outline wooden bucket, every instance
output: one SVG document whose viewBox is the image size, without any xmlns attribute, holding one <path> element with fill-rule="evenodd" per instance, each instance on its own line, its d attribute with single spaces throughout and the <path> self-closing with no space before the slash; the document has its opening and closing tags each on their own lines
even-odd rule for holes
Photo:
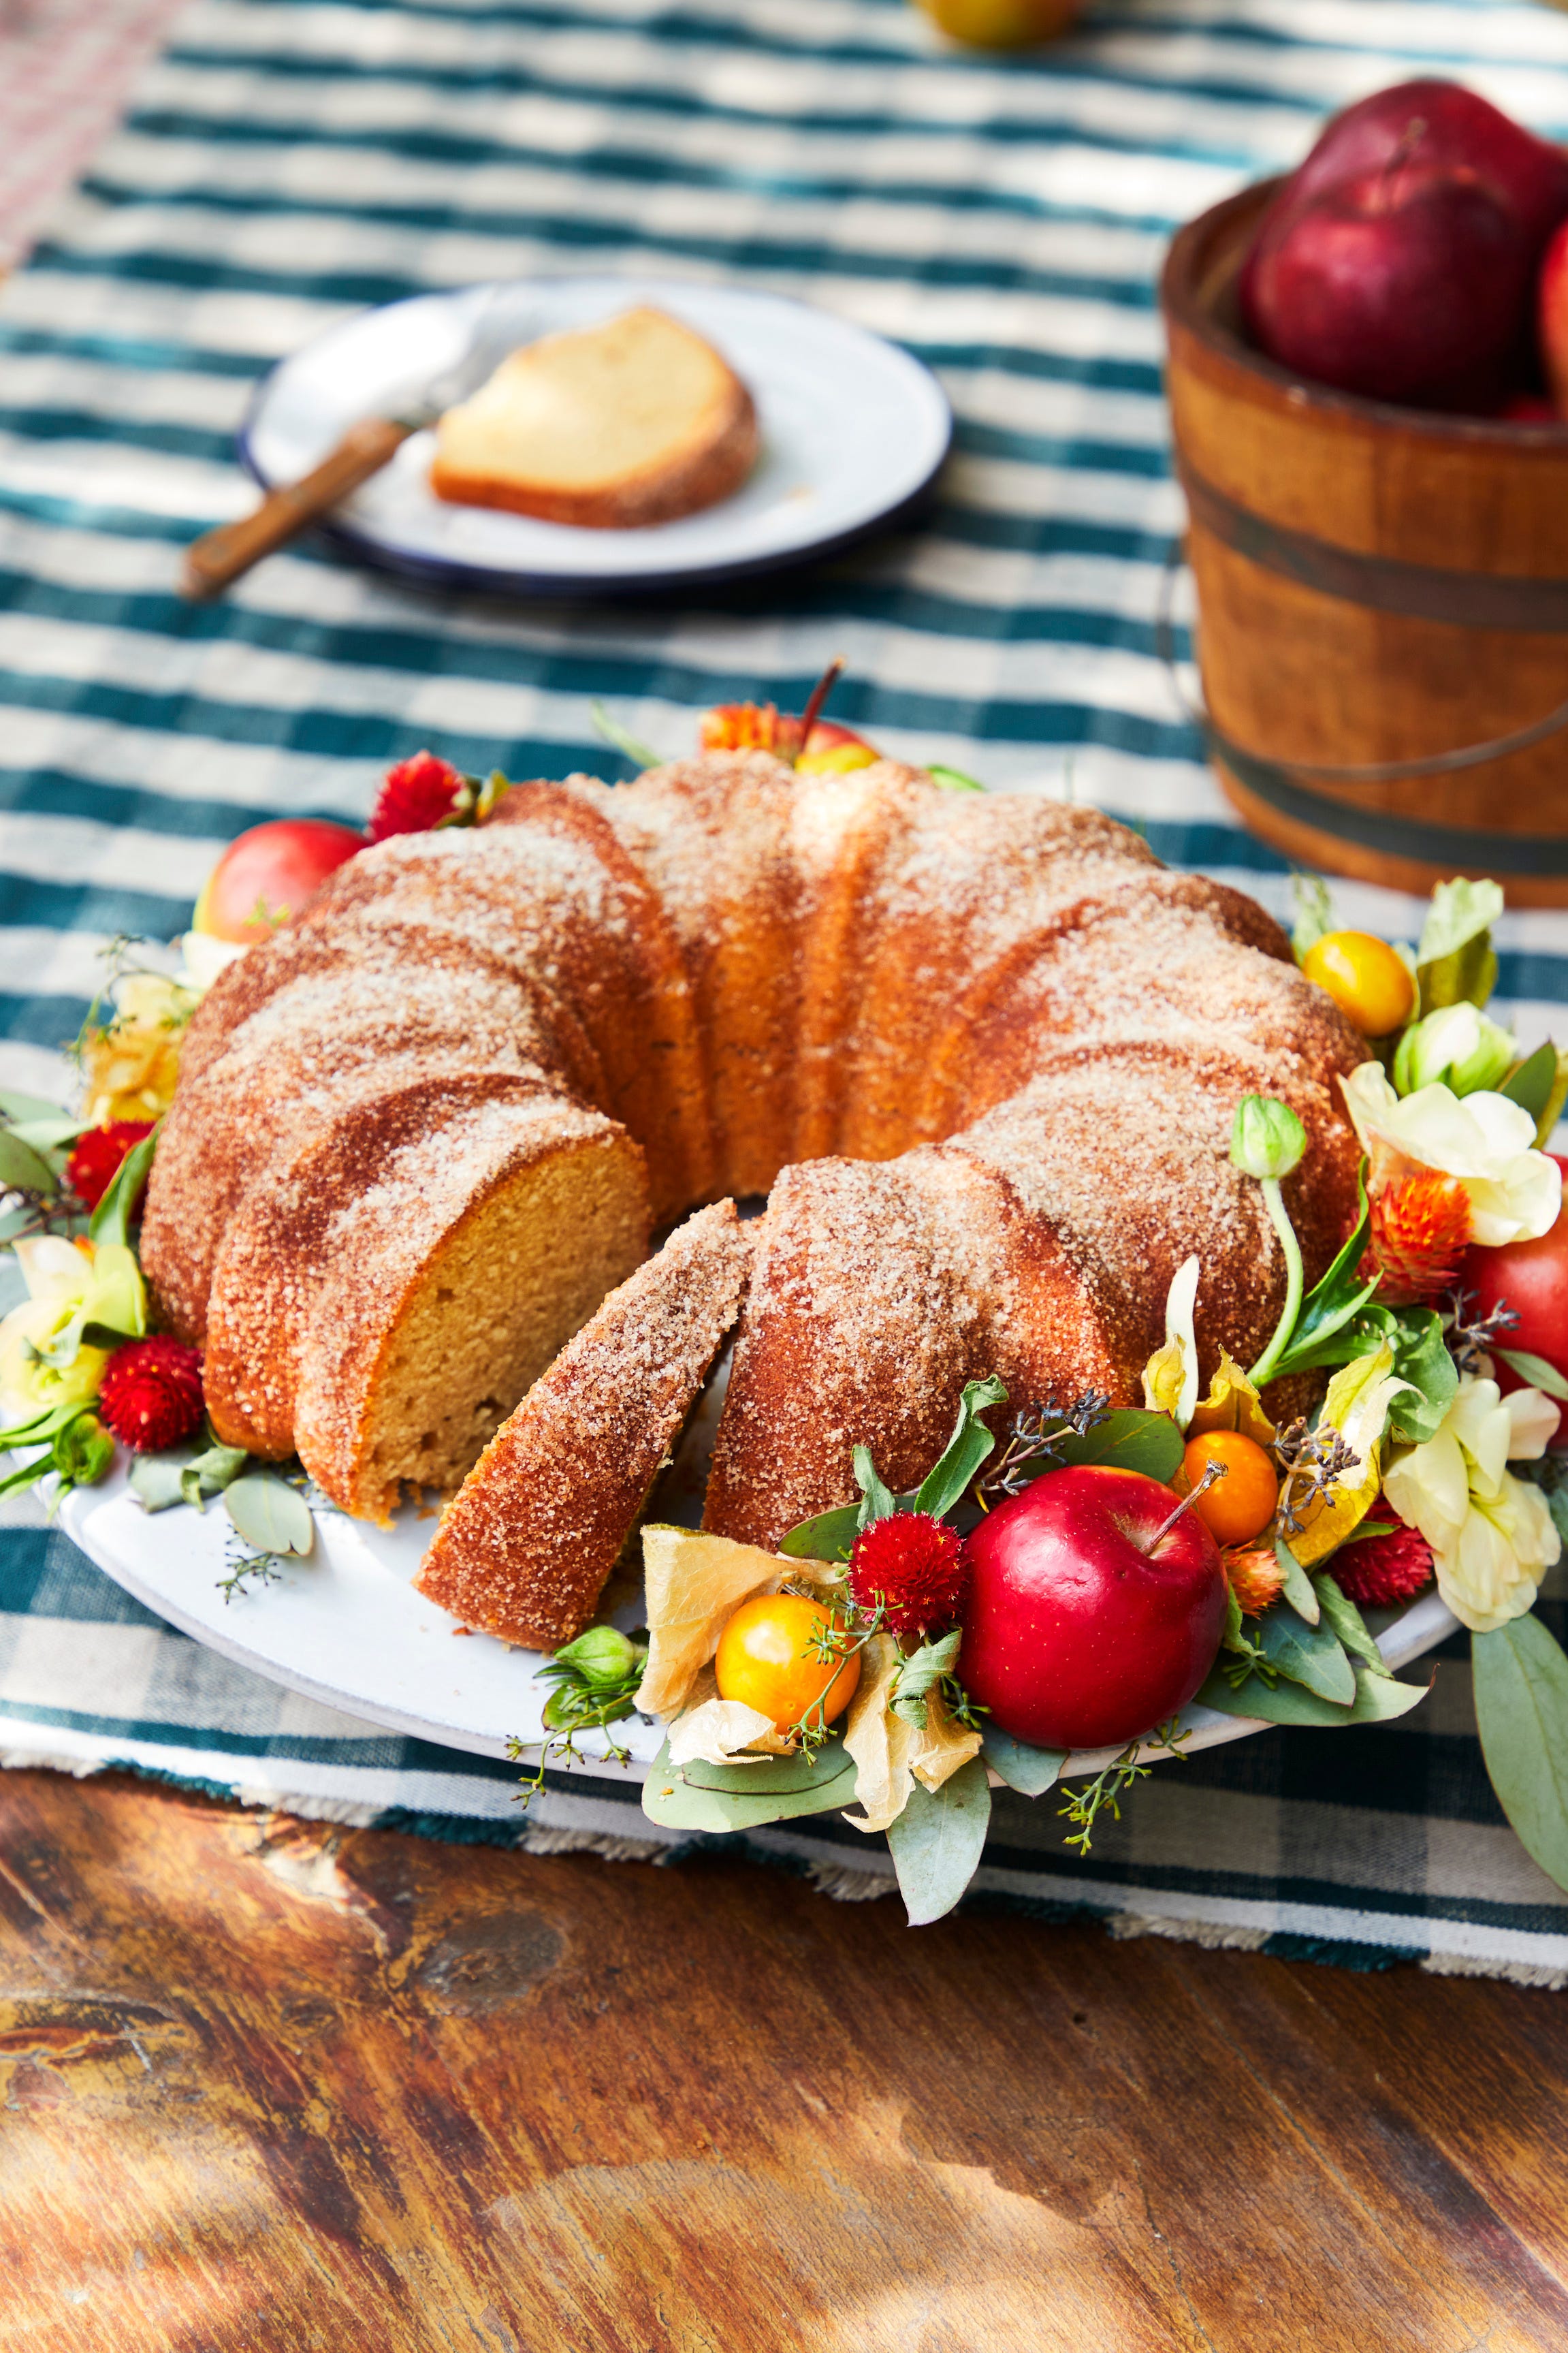
<svg viewBox="0 0 1568 2353">
<path fill-rule="evenodd" d="M 1250 188 L 1191 222 L 1173 241 L 1161 281 L 1177 470 L 1187 501 L 1210 749 L 1225 792 L 1252 829 L 1304 864 L 1420 892 L 1453 874 L 1494 875 L 1516 905 L 1568 906 L 1568 425 L 1531 426 L 1423 414 L 1301 383 L 1245 343 L 1235 291 L 1240 263 L 1276 181 Z"/>
</svg>

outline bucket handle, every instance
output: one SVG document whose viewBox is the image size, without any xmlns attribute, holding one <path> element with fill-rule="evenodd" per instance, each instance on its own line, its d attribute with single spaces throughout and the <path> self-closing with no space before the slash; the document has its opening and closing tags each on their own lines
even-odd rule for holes
<svg viewBox="0 0 1568 2353">
<path fill-rule="evenodd" d="M 1538 721 L 1508 734 L 1445 754 L 1411 760 L 1354 765 L 1319 765 L 1262 758 L 1229 743 L 1204 704 L 1192 699 L 1182 681 L 1174 656 L 1171 607 L 1175 578 L 1184 560 L 1184 534 L 1172 539 L 1163 571 L 1156 611 L 1156 649 L 1169 675 L 1174 695 L 1184 715 L 1220 754 L 1264 766 L 1288 780 L 1367 787 L 1462 772 L 1532 746 L 1568 728 L 1568 700 Z M 1195 651 L 1196 628 L 1191 632 Z"/>
</svg>

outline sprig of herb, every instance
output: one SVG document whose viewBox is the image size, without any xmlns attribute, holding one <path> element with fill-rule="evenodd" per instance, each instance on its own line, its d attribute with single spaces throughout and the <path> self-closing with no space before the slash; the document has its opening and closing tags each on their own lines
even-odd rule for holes
<svg viewBox="0 0 1568 2353">
<path fill-rule="evenodd" d="M 974 1498 L 983 1504 L 987 1494 L 1015 1495 L 1037 1474 L 1029 1466 L 1044 1461 L 1059 1466 L 1061 1443 L 1071 1438 L 1083 1439 L 1110 1417 L 1110 1394 L 1089 1389 L 1070 1404 L 1061 1404 L 1052 1393 L 1039 1409 L 1024 1409 L 1015 1415 L 1012 1431 L 996 1461 L 974 1481 Z"/>
<path fill-rule="evenodd" d="M 1505 1334 L 1517 1328 L 1521 1317 L 1503 1301 L 1488 1314 L 1479 1315 L 1468 1312 L 1479 1303 L 1479 1295 L 1460 1285 L 1450 1294 L 1445 1317 L 1447 1345 L 1459 1374 L 1478 1374 L 1482 1355 L 1490 1353 Z"/>
<path fill-rule="evenodd" d="M 1288 1537 L 1302 1533 L 1305 1513 L 1349 1472 L 1360 1467 L 1361 1457 L 1346 1444 L 1340 1432 L 1327 1424 L 1310 1430 L 1304 1417 L 1299 1417 L 1278 1434 L 1272 1447 L 1283 1473 L 1278 1524 L 1280 1532 Z"/>
<path fill-rule="evenodd" d="M 1106 1810 L 1115 1821 L 1121 1820 L 1120 1799 L 1136 1781 L 1148 1777 L 1152 1767 L 1139 1759 L 1142 1746 L 1161 1746 L 1171 1755 L 1185 1761 L 1184 1745 L 1191 1733 L 1177 1728 L 1177 1719 L 1172 1717 L 1140 1740 L 1132 1740 L 1100 1773 L 1077 1789 L 1063 1788 L 1067 1802 L 1057 1810 L 1074 1826 L 1064 1842 L 1082 1859 L 1091 1852 L 1093 1832 L 1100 1815 Z"/>
<path fill-rule="evenodd" d="M 624 1767 L 631 1762 L 630 1751 L 608 1734 L 609 1725 L 635 1713 L 635 1698 L 646 1663 L 648 1647 L 608 1625 L 591 1628 L 555 1652 L 537 1672 L 537 1680 L 552 1687 L 542 1715 L 548 1737 L 539 1744 L 513 1736 L 508 1742 L 508 1755 L 515 1761 L 523 1762 L 528 1750 L 537 1746 L 539 1753 L 532 1769 L 520 1782 L 521 1801 L 525 1808 L 543 1787 L 546 1769 L 552 1762 L 561 1767 L 584 1761 L 576 1744 L 576 1736 L 594 1729 L 606 1733 L 608 1757 Z"/>
</svg>

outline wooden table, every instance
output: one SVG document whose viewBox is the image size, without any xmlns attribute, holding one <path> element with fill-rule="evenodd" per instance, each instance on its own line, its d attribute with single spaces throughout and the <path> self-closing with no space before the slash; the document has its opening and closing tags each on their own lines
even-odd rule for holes
<svg viewBox="0 0 1568 2353">
<path fill-rule="evenodd" d="M 835 1904 L 777 1872 L 703 1862 L 666 1870 L 577 1855 L 542 1859 L 255 1815 L 138 1783 L 13 1773 L 0 1780 L 0 2347 L 16 2353 L 1142 2353 L 1142 2348 L 1255 2353 L 1504 2353 L 1568 2346 L 1568 1997 L 1402 1969 L 1366 1976 L 984 1912 L 910 1933 L 892 1901 Z"/>
</svg>

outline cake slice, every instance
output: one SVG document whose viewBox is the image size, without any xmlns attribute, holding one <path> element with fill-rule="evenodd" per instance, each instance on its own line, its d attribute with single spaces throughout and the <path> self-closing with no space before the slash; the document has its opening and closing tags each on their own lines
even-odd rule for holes
<svg viewBox="0 0 1568 2353">
<path fill-rule="evenodd" d="M 584 1629 L 727 1335 L 738 1316 L 751 1262 L 751 1238 L 728 1200 L 701 1209 L 610 1295 L 531 1389 L 483 1452 L 440 1523 L 415 1583 L 419 1591 L 466 1623 L 530 1648 L 553 1649 Z"/>
<path fill-rule="evenodd" d="M 438 424 L 430 487 L 443 501 L 501 508 L 559 523 L 609 530 L 639 527 L 670 522 L 727 498 L 743 483 L 755 460 L 759 436 L 751 396 L 717 351 L 686 325 L 656 308 L 642 305 L 592 328 L 549 335 L 512 353 L 469 399 L 444 414 Z"/>
</svg>

